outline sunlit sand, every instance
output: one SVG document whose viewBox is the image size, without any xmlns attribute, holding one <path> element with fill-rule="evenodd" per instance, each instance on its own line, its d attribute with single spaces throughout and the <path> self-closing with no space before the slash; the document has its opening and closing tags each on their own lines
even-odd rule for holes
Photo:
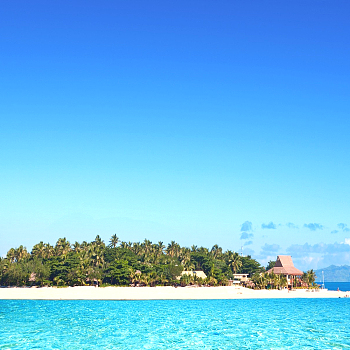
<svg viewBox="0 0 350 350">
<path fill-rule="evenodd" d="M 76 287 L 58 288 L 52 287 L 34 288 L 0 288 L 0 299 L 21 299 L 54 300 L 165 300 L 188 299 L 254 299 L 277 298 L 335 298 L 350 297 L 350 292 L 320 290 L 316 291 L 306 290 L 296 290 L 292 291 L 284 290 L 256 290 L 240 287 L 163 287 L 110 287 L 100 288 L 84 286 L 85 287 Z"/>
</svg>

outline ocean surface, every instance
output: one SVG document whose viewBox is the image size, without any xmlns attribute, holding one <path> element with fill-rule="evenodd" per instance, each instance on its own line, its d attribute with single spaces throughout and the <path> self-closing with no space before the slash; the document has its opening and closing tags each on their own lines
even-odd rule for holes
<svg viewBox="0 0 350 350">
<path fill-rule="evenodd" d="M 350 349 L 350 298 L 338 299 L 293 299 L 225 300 L 123 301 L 40 301 L 0 300 L 0 349 L 189 349 Z"/>
<path fill-rule="evenodd" d="M 325 282 L 325 288 L 329 290 L 336 290 L 339 288 L 340 291 L 350 291 L 350 282 Z M 321 287 L 322 283 L 323 282 L 317 282 Z"/>
</svg>

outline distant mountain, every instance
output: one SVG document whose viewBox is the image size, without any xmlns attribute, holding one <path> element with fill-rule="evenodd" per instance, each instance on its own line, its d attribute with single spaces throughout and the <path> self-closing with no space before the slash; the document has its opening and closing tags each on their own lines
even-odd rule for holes
<svg viewBox="0 0 350 350">
<path fill-rule="evenodd" d="M 346 265 L 340 266 L 331 265 L 331 266 L 321 269 L 315 271 L 316 275 L 316 281 L 318 282 L 322 282 L 322 270 L 324 273 L 324 281 L 329 282 L 350 282 L 350 266 Z"/>
</svg>

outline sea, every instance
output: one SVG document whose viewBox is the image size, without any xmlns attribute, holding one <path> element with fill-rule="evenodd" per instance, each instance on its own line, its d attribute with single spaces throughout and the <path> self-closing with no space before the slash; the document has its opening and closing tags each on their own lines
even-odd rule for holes
<svg viewBox="0 0 350 350">
<path fill-rule="evenodd" d="M 249 300 L 208 300 L 118 301 L 70 301 L 0 300 L 0 349 L 172 349 L 350 349 L 350 298 L 334 299 L 271 299 Z"/>
<path fill-rule="evenodd" d="M 324 282 L 324 285 L 326 289 L 335 291 L 339 289 L 341 291 L 350 291 L 350 282 Z M 318 284 L 321 286 L 322 286 L 322 282 L 315 282 Z"/>
</svg>

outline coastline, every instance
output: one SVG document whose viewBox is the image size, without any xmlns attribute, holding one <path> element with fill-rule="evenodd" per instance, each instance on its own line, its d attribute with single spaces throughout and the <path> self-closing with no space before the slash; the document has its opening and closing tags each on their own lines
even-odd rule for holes
<svg viewBox="0 0 350 350">
<path fill-rule="evenodd" d="M 350 297 L 350 292 L 321 290 L 316 291 L 300 290 L 295 290 L 291 291 L 285 290 L 254 290 L 242 287 L 161 287 L 107 287 L 99 288 L 87 286 L 81 287 L 68 287 L 64 288 L 48 287 L 6 287 L 0 288 L 0 300 L 196 300 L 219 299 L 270 299 L 301 298 L 339 298 Z"/>
</svg>

